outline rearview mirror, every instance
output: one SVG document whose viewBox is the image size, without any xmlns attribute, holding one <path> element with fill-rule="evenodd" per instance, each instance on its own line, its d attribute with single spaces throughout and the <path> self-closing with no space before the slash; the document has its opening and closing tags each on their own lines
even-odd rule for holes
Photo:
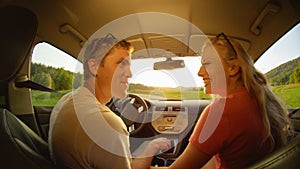
<svg viewBox="0 0 300 169">
<path fill-rule="evenodd" d="M 184 68 L 185 66 L 184 60 L 172 60 L 172 58 L 170 57 L 168 58 L 164 61 L 159 62 L 155 62 L 153 68 L 155 70 L 171 70 L 180 68 Z"/>
</svg>

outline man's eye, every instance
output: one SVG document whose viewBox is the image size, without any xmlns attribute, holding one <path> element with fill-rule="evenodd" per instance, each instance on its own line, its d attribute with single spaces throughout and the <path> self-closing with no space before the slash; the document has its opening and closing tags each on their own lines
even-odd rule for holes
<svg viewBox="0 0 300 169">
<path fill-rule="evenodd" d="M 123 60 L 118 63 L 119 64 L 122 66 L 125 66 L 129 64 L 130 63 L 126 60 Z"/>
</svg>

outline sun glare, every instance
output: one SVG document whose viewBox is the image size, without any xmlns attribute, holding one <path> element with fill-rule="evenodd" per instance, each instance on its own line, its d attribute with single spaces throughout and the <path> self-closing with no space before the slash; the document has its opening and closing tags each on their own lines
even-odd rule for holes
<svg viewBox="0 0 300 169">
<path fill-rule="evenodd" d="M 130 83 L 140 84 L 158 87 L 170 87 L 174 88 L 180 85 L 178 83 L 176 80 L 172 75 L 165 71 L 150 70 L 146 70 L 133 75 L 134 76 L 130 79 Z"/>
</svg>

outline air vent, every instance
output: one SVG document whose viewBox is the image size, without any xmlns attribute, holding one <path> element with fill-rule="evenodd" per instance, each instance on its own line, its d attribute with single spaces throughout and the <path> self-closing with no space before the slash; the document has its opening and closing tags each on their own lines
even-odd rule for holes
<svg viewBox="0 0 300 169">
<path fill-rule="evenodd" d="M 155 107 L 155 111 L 168 111 L 168 107 Z"/>
<path fill-rule="evenodd" d="M 185 107 L 177 106 L 171 106 L 167 107 L 155 107 L 155 111 L 185 111 Z"/>
</svg>

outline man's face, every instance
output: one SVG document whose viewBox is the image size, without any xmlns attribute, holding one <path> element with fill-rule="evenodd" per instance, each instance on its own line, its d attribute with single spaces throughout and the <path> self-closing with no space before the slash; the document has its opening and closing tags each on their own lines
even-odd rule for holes
<svg viewBox="0 0 300 169">
<path fill-rule="evenodd" d="M 109 97 L 113 96 L 118 98 L 122 98 L 126 96 L 127 95 L 128 83 L 128 78 L 132 77 L 132 74 L 130 69 L 131 61 L 131 57 L 129 51 L 122 48 L 115 48 L 105 59 L 102 65 L 99 66 L 97 75 L 100 76 L 98 79 L 99 84 L 106 94 L 110 95 Z"/>
</svg>

